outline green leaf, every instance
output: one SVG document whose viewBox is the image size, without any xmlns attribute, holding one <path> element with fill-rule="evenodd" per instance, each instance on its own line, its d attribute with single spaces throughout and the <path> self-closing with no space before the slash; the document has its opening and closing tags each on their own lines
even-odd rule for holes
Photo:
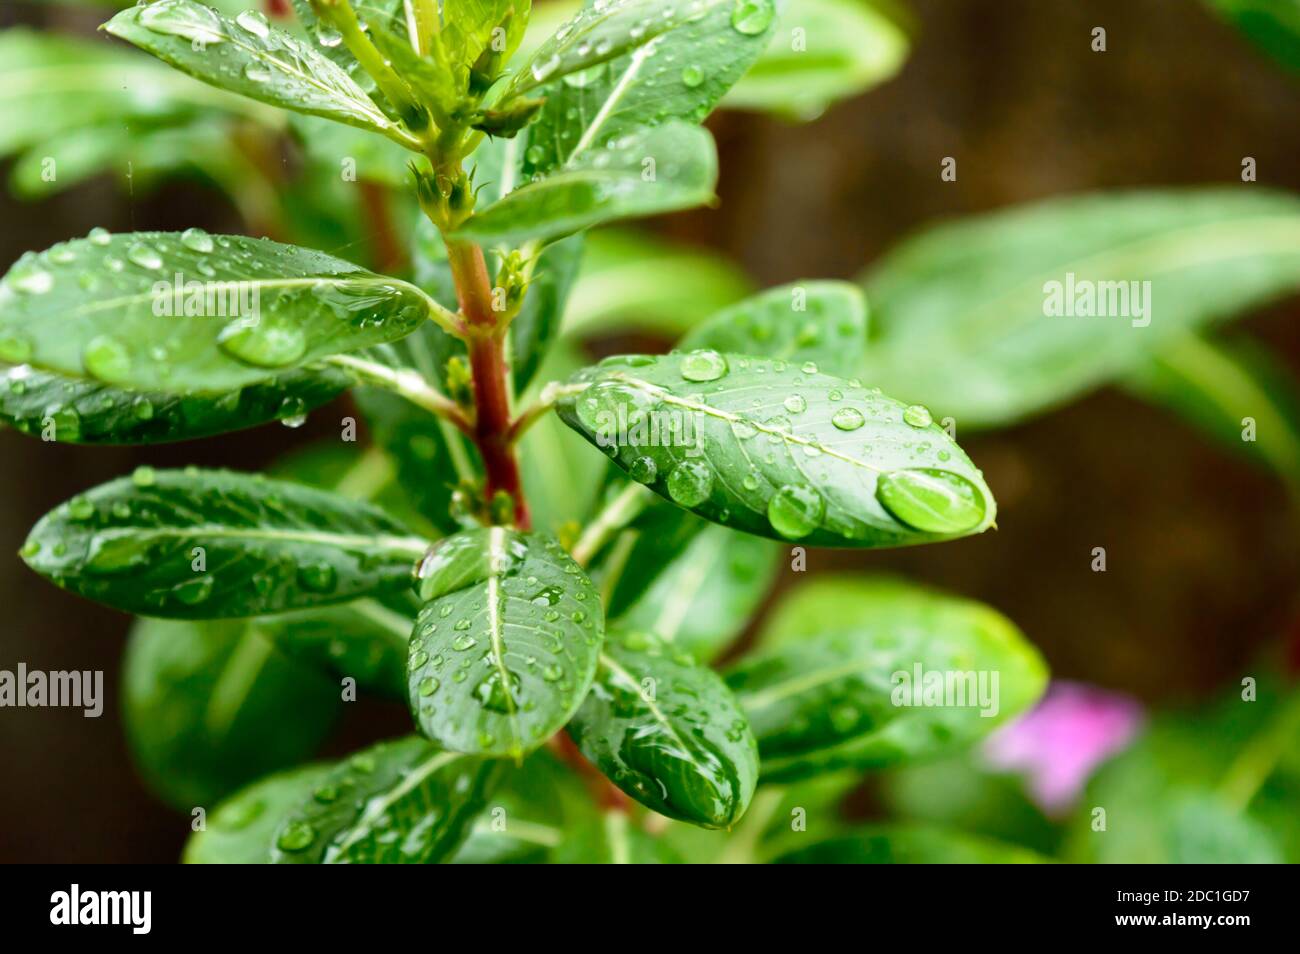
<svg viewBox="0 0 1300 954">
<path fill-rule="evenodd" d="M 314 792 L 330 769 L 328 765 L 318 764 L 292 769 L 260 780 L 226 799 L 207 818 L 206 827 L 193 833 L 187 841 L 182 859 L 185 864 L 261 864 L 267 862 L 274 835 L 283 817 Z"/>
<path fill-rule="evenodd" d="M 767 47 L 776 17 L 775 0 L 702 0 L 670 5 L 658 0 L 631 0 L 587 7 L 535 52 L 530 62 L 518 72 L 502 98 L 528 94 L 537 89 L 547 102 L 531 130 L 527 171 L 530 176 L 568 167 L 594 146 L 597 151 L 642 127 L 678 120 L 701 123 L 726 92 Z"/>
<path fill-rule="evenodd" d="M 910 44 L 903 30 L 868 0 L 800 0 L 786 5 L 768 48 L 723 100 L 723 107 L 765 111 L 798 118 L 814 118 L 832 104 L 861 94 L 893 77 L 905 61 Z"/>
<path fill-rule="evenodd" d="M 984 605 L 901 582 L 847 577 L 818 580 L 804 585 L 781 603 L 764 633 L 761 652 L 746 657 L 726 675 L 759 741 L 764 780 L 783 781 L 850 767 L 861 769 L 914 761 L 967 745 L 1029 707 L 1045 689 L 1046 669 L 1037 652 L 1008 620 Z M 961 686 L 966 695 L 922 695 L 935 677 Z"/>
<path fill-rule="evenodd" d="M 158 471 L 140 467 L 133 475 L 100 486 L 50 511 L 31 532 L 21 554 L 32 569 L 64 588 L 121 610 L 159 617 L 198 619 L 247 616 L 326 605 L 409 585 L 411 569 L 427 545 L 373 506 L 293 483 L 222 471 Z"/>
<path fill-rule="evenodd" d="M 860 290 L 847 282 L 814 281 L 774 288 L 731 306 L 690 331 L 678 345 L 681 350 L 709 349 L 783 360 L 797 364 L 812 360 L 824 371 L 842 377 L 853 377 L 860 367 L 867 335 L 867 304 Z"/>
<path fill-rule="evenodd" d="M 0 33 L 0 155 L 7 155 L 89 127 L 124 124 L 132 130 L 189 121 L 197 115 L 214 110 L 246 115 L 272 126 L 279 122 L 273 109 L 209 87 L 113 44 L 38 32 L 24 28 L 9 28 Z M 66 172 L 60 163 L 59 178 Z"/>
<path fill-rule="evenodd" d="M 867 283 L 878 338 L 868 350 L 863 378 L 906 399 L 923 400 L 941 414 L 955 416 L 960 427 L 1005 425 L 1065 402 L 1131 371 L 1190 330 L 1252 309 L 1300 287 L 1300 198 L 1283 193 L 1241 187 L 1068 197 L 934 228 L 904 243 L 873 268 Z M 1102 294 L 1109 317 L 1048 316 L 1058 305 L 1072 304 L 1100 282 L 1118 282 L 1114 309 L 1109 291 Z M 1127 299 L 1130 317 L 1113 316 Z"/>
<path fill-rule="evenodd" d="M 127 8 L 101 27 L 203 82 L 271 105 L 329 119 L 397 138 L 407 137 L 351 77 L 311 45 L 268 23 L 264 15 L 250 10 L 232 20 L 193 0 L 159 0 L 148 5 Z"/>
<path fill-rule="evenodd" d="M 703 129 L 676 122 L 655 127 L 633 130 L 597 150 L 576 150 L 564 164 L 546 175 L 530 181 L 471 217 L 457 232 L 457 237 L 496 244 L 510 244 L 532 239 L 551 240 L 612 220 L 666 213 L 706 203 L 712 199 L 717 178 L 717 154 L 711 135 Z"/>
<path fill-rule="evenodd" d="M 324 357 L 404 337 L 428 319 L 432 302 L 415 286 L 370 272 L 322 253 L 268 241 L 235 236 L 210 236 L 196 229 L 178 234 L 150 232 L 112 235 L 98 229 L 87 238 L 63 243 L 39 254 L 28 253 L 12 267 L 0 285 L 0 360 L 140 391 L 232 391 Z"/>
<path fill-rule="evenodd" d="M 409 166 L 413 154 L 392 141 L 371 135 L 366 132 L 310 116 L 291 116 L 290 125 L 303 145 L 307 155 L 334 179 L 340 179 L 346 159 L 353 162 L 357 181 L 378 183 L 396 189 L 408 189 L 413 178 Z"/>
<path fill-rule="evenodd" d="M 597 816 L 597 808 L 588 789 L 576 773 L 544 749 L 531 755 L 519 766 L 503 762 L 501 782 L 492 794 L 487 808 L 476 821 L 468 838 L 453 860 L 457 864 L 543 863 L 551 861 L 553 851 L 564 842 L 568 831 L 588 823 Z"/>
<path fill-rule="evenodd" d="M 718 311 L 753 292 L 752 283 L 734 263 L 712 251 L 666 242 L 641 233 L 607 228 L 586 235 L 586 253 L 563 320 L 566 333 L 577 335 L 638 330 L 657 333 L 672 341 Z"/>
<path fill-rule="evenodd" d="M 1124 381 L 1125 388 L 1144 399 L 1168 407 L 1222 443 L 1272 468 L 1294 490 L 1300 490 L 1300 394 L 1288 369 L 1266 349 L 1249 341 L 1213 342 L 1191 334 L 1164 349 Z M 1247 420 L 1253 422 L 1252 440 L 1245 439 Z"/>
<path fill-rule="evenodd" d="M 1223 18 L 1234 25 L 1254 43 L 1280 63 L 1292 70 L 1300 70 L 1300 0 L 1205 0 Z"/>
<path fill-rule="evenodd" d="M 706 350 L 660 357 L 634 356 L 611 358 L 576 376 L 556 407 L 564 421 L 590 441 L 612 453 L 618 466 L 677 504 L 715 523 L 774 539 L 797 539 L 815 546 L 883 547 L 931 542 L 978 533 L 992 525 L 997 508 L 976 467 L 922 407 L 909 408 L 856 382 L 820 372 L 813 363 L 801 365 Z"/>
<path fill-rule="evenodd" d="M 333 400 L 350 384 L 350 378 L 339 371 L 297 371 L 224 393 L 190 395 L 151 391 L 128 391 L 92 380 L 41 371 L 26 365 L 0 367 L 0 420 L 25 433 L 67 443 L 95 445 L 131 445 L 179 442 L 254 427 L 276 420 L 292 420 Z"/>
<path fill-rule="evenodd" d="M 343 604 L 258 618 L 252 624 L 258 632 L 272 642 L 287 656 L 319 670 L 354 679 L 360 689 L 400 700 L 406 696 L 406 657 L 417 608 L 413 604 L 403 607 L 406 594 L 394 595 L 387 602 L 366 598 Z"/>
<path fill-rule="evenodd" d="M 706 526 L 654 576 L 650 585 L 632 605 L 617 616 L 620 628 L 654 633 L 671 643 L 675 650 L 709 661 L 725 649 L 743 630 L 774 582 L 779 568 L 779 544 L 714 526 Z M 609 610 L 611 617 L 615 612 L 612 601 Z"/>
<path fill-rule="evenodd" d="M 210 808 L 219 800 L 255 778 L 309 758 L 328 735 L 341 706 L 339 688 L 327 678 L 279 653 L 271 643 L 242 621 L 211 623 L 145 619 L 136 621 L 128 640 L 122 675 L 123 717 L 129 746 L 141 775 L 169 804 L 187 812 L 198 805 Z"/>
<path fill-rule="evenodd" d="M 571 736 L 586 756 L 625 793 L 658 813 L 707 828 L 731 828 L 746 811 L 758 778 L 758 750 L 742 712 L 721 678 L 670 644 L 652 635 L 622 631 L 608 635 L 593 689 L 569 725 Z"/>
<path fill-rule="evenodd" d="M 624 810 L 605 810 L 600 819 L 575 828 L 556 851 L 554 861 L 559 864 L 678 864 L 682 860 L 668 843 L 647 833 Z"/>
<path fill-rule="evenodd" d="M 450 860 L 462 843 L 495 784 L 499 766 L 491 762 L 441 750 L 424 739 L 411 737 L 393 742 L 382 743 L 341 762 L 321 779 L 315 791 L 285 816 L 277 830 L 270 856 L 272 863 L 357 863 L 372 864 L 395 863 L 426 864 Z"/>
<path fill-rule="evenodd" d="M 793 851 L 775 860 L 779 864 L 1034 864 L 1048 862 L 1046 858 L 1023 848 L 957 832 L 917 825 L 897 824 L 882 826 L 866 826 L 852 833 Z"/>
<path fill-rule="evenodd" d="M 464 532 L 440 542 L 429 553 L 419 570 L 419 593 L 424 602 L 410 645 L 409 700 L 420 731 L 453 751 L 519 757 L 545 743 L 576 712 L 594 678 L 604 626 L 603 612 L 595 589 L 580 568 L 553 539 L 536 534 L 522 534 L 498 527 Z"/>
</svg>

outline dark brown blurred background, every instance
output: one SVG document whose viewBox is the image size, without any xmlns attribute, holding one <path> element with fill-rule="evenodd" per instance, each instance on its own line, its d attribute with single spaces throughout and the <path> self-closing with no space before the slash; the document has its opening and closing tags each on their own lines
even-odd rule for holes
<svg viewBox="0 0 1300 954">
<path fill-rule="evenodd" d="M 1284 72 L 1192 0 L 911 0 L 919 31 L 911 57 L 898 78 L 806 127 L 732 113 L 712 122 L 723 152 L 722 208 L 664 222 L 664 232 L 725 250 L 765 286 L 808 277 L 854 277 L 895 240 L 922 224 L 1057 194 L 1107 188 L 1238 181 L 1241 157 L 1255 156 L 1262 185 L 1300 190 L 1299 79 Z M 1027 425 L 963 441 L 984 469 L 1000 505 L 998 532 L 940 547 L 857 556 L 814 551 L 809 572 L 853 566 L 895 570 L 987 601 L 1009 614 L 1044 651 L 1055 673 L 1128 690 L 1157 705 L 1196 697 L 1243 673 L 1260 648 L 1286 637 L 1298 621 L 1296 529 L 1278 481 L 1167 415 L 1106 391 Z M 27 571 L 14 554 L 38 517 L 73 494 L 143 464 L 260 467 L 287 447 L 335 431 L 338 413 L 331 407 L 296 432 L 277 427 L 168 448 L 100 450 L 41 443 L 10 431 L 0 432 L 0 602 L 5 618 L 0 669 L 104 669 L 108 697 L 104 717 L 90 721 L 74 710 L 0 710 L 0 861 L 173 861 L 188 832 L 188 819 L 166 810 L 141 787 L 132 771 L 116 713 L 119 664 L 128 618 L 59 591 Z M 238 228 L 237 218 L 220 194 L 175 185 L 133 200 L 102 180 L 36 206 L 0 197 L 0 265 L 100 224 L 115 230 L 204 226 L 214 231 Z M 1293 300 L 1249 318 L 1249 330 L 1277 346 L 1293 369 L 1300 360 L 1300 302 Z M 355 708 L 341 732 L 352 739 L 401 728 L 399 711 Z M 97 23 L 41 5 L 6 4 L 0 22 Z M 939 181 L 940 159 L 958 158 L 958 182 Z M 1090 29 L 1107 28 L 1108 53 L 1090 52 Z M 1094 546 L 1107 547 L 1108 573 L 1089 571 Z"/>
</svg>

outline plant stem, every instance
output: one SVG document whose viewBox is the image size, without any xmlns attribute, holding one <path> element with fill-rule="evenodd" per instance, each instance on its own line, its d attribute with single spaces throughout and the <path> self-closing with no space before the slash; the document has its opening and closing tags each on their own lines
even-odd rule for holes
<svg viewBox="0 0 1300 954">
<path fill-rule="evenodd" d="M 326 359 L 327 362 L 350 372 L 366 383 L 392 391 L 418 406 L 448 420 L 468 436 L 475 437 L 475 427 L 461 407 L 449 398 L 430 387 L 427 381 L 417 372 L 409 370 L 398 370 L 351 355 L 333 355 Z"/>
<path fill-rule="evenodd" d="M 650 491 L 640 484 L 629 483 L 627 487 L 611 501 L 585 529 L 571 552 L 575 561 L 585 567 L 613 534 L 620 530 L 643 510 L 650 500 Z"/>
<path fill-rule="evenodd" d="M 549 411 L 561 397 L 571 394 L 577 394 L 587 389 L 588 384 L 567 385 L 557 381 L 550 383 L 543 388 L 537 400 L 518 415 L 511 426 L 510 437 L 512 443 L 517 442 L 532 425 Z"/>
</svg>

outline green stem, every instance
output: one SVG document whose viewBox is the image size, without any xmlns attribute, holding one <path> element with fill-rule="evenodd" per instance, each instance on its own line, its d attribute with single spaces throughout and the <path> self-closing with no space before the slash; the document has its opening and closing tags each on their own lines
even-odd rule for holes
<svg viewBox="0 0 1300 954">
<path fill-rule="evenodd" d="M 587 565 L 614 534 L 641 513 L 651 499 L 651 492 L 640 484 L 629 483 L 625 489 L 615 497 L 585 529 L 572 551 L 573 559 L 583 566 Z"/>
<path fill-rule="evenodd" d="M 448 420 L 460 430 L 470 436 L 474 436 L 474 425 L 461 407 L 449 398 L 432 388 L 418 372 L 408 369 L 398 370 L 351 355 L 333 355 L 326 359 L 327 362 L 350 372 L 364 382 L 396 393 L 418 406 Z"/>
<path fill-rule="evenodd" d="M 392 68 L 362 29 L 354 10 L 348 0 L 310 0 L 314 10 L 340 32 L 344 43 L 368 75 L 374 79 L 379 89 L 407 122 L 419 126 L 418 118 L 425 113 L 405 83 Z"/>
</svg>

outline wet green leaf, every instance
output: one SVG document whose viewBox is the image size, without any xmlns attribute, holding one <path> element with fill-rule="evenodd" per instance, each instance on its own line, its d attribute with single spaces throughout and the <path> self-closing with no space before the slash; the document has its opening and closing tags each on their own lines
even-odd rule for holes
<svg viewBox="0 0 1300 954">
<path fill-rule="evenodd" d="M 195 0 L 160 0 L 154 3 L 122 10 L 102 28 L 205 83 L 275 106 L 317 116 L 390 135 L 401 135 L 397 126 L 345 71 L 333 63 L 312 45 L 268 23 L 264 15 L 249 10 L 230 20 Z"/>
<path fill-rule="evenodd" d="M 421 732 L 455 751 L 517 757 L 542 745 L 569 720 L 583 700 L 595 674 L 604 628 L 603 611 L 595 589 L 582 571 L 553 539 L 537 534 L 521 534 L 500 527 L 463 532 L 438 543 L 420 567 L 418 589 L 424 604 L 411 641 L 408 670 L 410 706 Z"/>
<path fill-rule="evenodd" d="M 499 766 L 492 762 L 442 750 L 424 739 L 412 737 L 375 746 L 344 760 L 322 777 L 315 790 L 286 815 L 275 833 L 270 853 L 270 862 L 283 864 L 322 863 L 436 863 L 449 860 L 458 850 L 496 782 Z"/>
<path fill-rule="evenodd" d="M 785 6 L 768 47 L 723 100 L 722 107 L 766 111 L 793 118 L 814 118 L 833 103 L 856 96 L 895 76 L 906 58 L 910 44 L 904 31 L 868 0 L 797 0 Z"/>
<path fill-rule="evenodd" d="M 611 141 L 621 140 L 639 128 L 674 121 L 702 122 L 720 99 L 768 45 L 776 17 L 775 0 L 696 0 L 666 5 L 658 0 L 632 0 L 586 8 L 535 52 L 528 64 L 520 69 L 505 95 L 541 95 L 547 101 L 530 132 L 526 171 L 530 176 L 568 167 L 590 150 L 603 150 Z"/>
<path fill-rule="evenodd" d="M 293 769 L 263 779 L 243 789 L 226 799 L 207 817 L 207 828 L 192 834 L 186 844 L 182 861 L 187 864 L 260 864 L 268 862 L 270 846 L 282 818 L 313 793 L 330 770 L 330 765 L 317 764 Z"/>
<path fill-rule="evenodd" d="M 803 365 L 705 350 L 662 357 L 628 356 L 609 359 L 575 377 L 556 409 L 568 425 L 608 452 L 623 470 L 675 503 L 713 522 L 759 535 L 823 546 L 880 547 L 932 542 L 981 532 L 992 525 L 997 508 L 978 470 L 922 406 L 908 407 L 858 383 L 821 372 L 812 361 Z"/>
<path fill-rule="evenodd" d="M 867 304 L 860 290 L 847 282 L 811 281 L 775 288 L 731 306 L 691 330 L 677 346 L 682 350 L 710 349 L 782 360 L 795 364 L 813 360 L 823 372 L 853 378 L 860 366 L 867 335 Z"/>
<path fill-rule="evenodd" d="M 98 229 L 89 236 L 21 257 L 0 283 L 0 360 L 141 391 L 225 392 L 270 379 L 311 361 L 403 337 L 428 319 L 429 298 L 411 284 L 381 276 L 319 252 L 239 236 L 211 236 L 197 229 L 178 234 L 153 232 L 112 235 Z"/>
<path fill-rule="evenodd" d="M 569 725 L 570 734 L 586 756 L 625 793 L 658 813 L 707 828 L 730 828 L 745 813 L 758 777 L 758 748 L 744 716 L 721 678 L 672 645 L 652 635 L 619 631 L 608 634 L 593 689 Z"/>
<path fill-rule="evenodd" d="M 955 417 L 959 427 L 1004 425 L 1058 405 L 1131 371 L 1191 330 L 1241 313 L 1300 288 L 1300 198 L 1285 193 L 1235 188 L 1091 195 L 1052 200 L 934 228 L 902 244 L 873 267 L 866 281 L 876 336 L 868 349 L 862 376 L 892 394 L 930 404 L 937 414 Z"/>
<path fill-rule="evenodd" d="M 221 394 L 181 394 L 152 391 L 129 391 L 93 380 L 42 371 L 23 365 L 0 368 L 0 420 L 25 433 L 65 443 L 100 445 L 135 445 L 184 441 L 253 427 L 277 420 L 294 420 L 337 397 L 352 381 L 340 371 L 297 371 Z"/>
<path fill-rule="evenodd" d="M 374 506 L 293 483 L 222 471 L 158 471 L 140 467 L 133 475 L 100 486 L 52 510 L 34 527 L 22 552 L 28 566 L 59 586 L 115 608 L 151 616 L 197 619 L 248 616 L 331 604 L 409 586 L 411 570 L 427 545 Z"/>
<path fill-rule="evenodd" d="M 849 834 L 793 851 L 775 860 L 779 864 L 1041 864 L 1050 860 L 1024 848 L 958 832 L 913 825 L 898 824 L 885 826 L 868 826 Z"/>
<path fill-rule="evenodd" d="M 243 620 L 214 623 L 148 619 L 136 621 L 128 641 L 122 675 L 123 716 L 128 743 L 137 767 L 151 787 L 170 804 L 186 812 L 199 805 L 211 810 L 217 801 L 256 778 L 311 757 L 328 734 L 341 707 L 339 684 L 282 654 Z"/>
<path fill-rule="evenodd" d="M 525 184 L 473 215 L 457 232 L 457 237 L 496 244 L 518 243 L 527 240 L 553 240 L 605 222 L 681 210 L 711 201 L 717 178 L 717 154 L 709 132 L 684 123 L 674 122 L 655 127 L 632 130 L 598 149 L 574 150 L 563 165 Z"/>
<path fill-rule="evenodd" d="M 589 823 L 598 814 L 590 792 L 579 777 L 544 748 L 532 754 L 519 767 L 509 762 L 503 764 L 501 782 L 492 793 L 485 810 L 475 822 L 468 838 L 453 860 L 457 864 L 541 863 L 550 861 L 554 852 L 565 840 L 570 830 Z"/>
<path fill-rule="evenodd" d="M 862 769 L 918 760 L 968 745 L 1029 707 L 1044 691 L 1047 671 L 1037 652 L 1008 620 L 982 604 L 897 581 L 846 577 L 816 580 L 801 587 L 781 603 L 763 635 L 761 649 L 732 668 L 726 676 L 759 741 L 764 780 L 780 782 L 849 767 Z M 931 695 L 933 679 L 938 679 L 939 692 Z"/>
</svg>

